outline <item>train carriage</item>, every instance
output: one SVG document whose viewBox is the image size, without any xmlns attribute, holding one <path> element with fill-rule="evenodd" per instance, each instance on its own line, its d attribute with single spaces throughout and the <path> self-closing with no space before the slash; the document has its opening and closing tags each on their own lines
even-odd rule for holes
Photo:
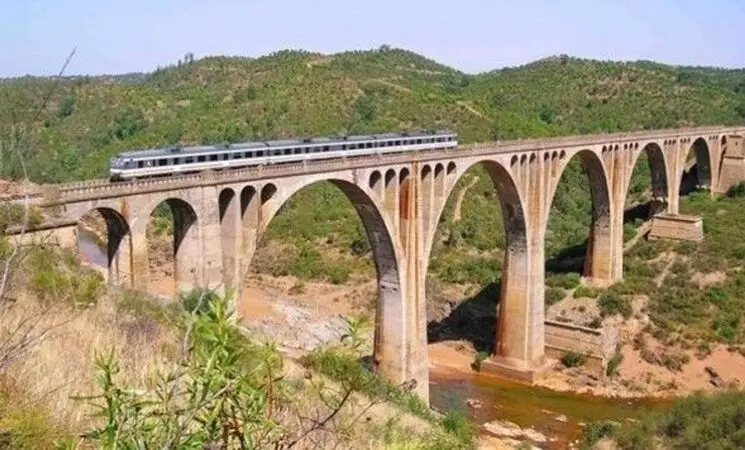
<svg viewBox="0 0 745 450">
<path fill-rule="evenodd" d="M 428 132 L 365 135 L 251 142 L 205 146 L 159 148 L 119 153 L 110 160 L 110 181 L 123 181 L 142 178 L 168 176 L 212 170 L 233 169 L 260 165 L 279 164 L 347 157 L 367 156 L 371 155 L 452 148 L 457 146 L 457 134 L 448 131 Z"/>
</svg>

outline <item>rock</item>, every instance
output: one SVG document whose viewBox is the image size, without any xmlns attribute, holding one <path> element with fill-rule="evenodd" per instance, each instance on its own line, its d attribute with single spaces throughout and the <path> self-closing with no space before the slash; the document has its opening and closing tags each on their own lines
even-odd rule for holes
<svg viewBox="0 0 745 450">
<path fill-rule="evenodd" d="M 561 422 L 566 423 L 568 422 L 568 418 L 564 415 L 561 415 L 554 417 L 554 420 Z"/>
<path fill-rule="evenodd" d="M 709 382 L 716 387 L 723 387 L 727 384 L 725 382 L 712 367 L 708 366 L 707 365 L 704 369 L 710 377 L 710 378 Z"/>
<path fill-rule="evenodd" d="M 479 409 L 483 406 L 481 401 L 477 399 L 474 399 L 470 398 L 466 400 L 466 404 L 470 407 L 474 409 Z"/>
<path fill-rule="evenodd" d="M 488 432 L 499 437 L 511 438 L 515 439 L 522 438 L 528 439 L 537 443 L 543 443 L 547 442 L 546 436 L 532 428 L 524 429 L 513 423 L 506 421 L 495 420 L 495 421 L 485 423 L 481 426 Z"/>
</svg>

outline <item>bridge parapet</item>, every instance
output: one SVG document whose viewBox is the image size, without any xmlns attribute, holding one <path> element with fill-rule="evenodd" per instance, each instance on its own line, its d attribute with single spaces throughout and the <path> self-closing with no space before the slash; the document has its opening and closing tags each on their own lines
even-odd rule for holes
<svg viewBox="0 0 745 450">
<path fill-rule="evenodd" d="M 462 145 L 456 148 L 425 152 L 358 157 L 350 156 L 331 160 L 309 161 L 291 164 L 260 166 L 214 173 L 177 176 L 159 179 L 150 179 L 118 183 L 111 183 L 106 179 L 87 180 L 56 185 L 60 193 L 59 197 L 55 202 L 75 201 L 86 198 L 108 197 L 164 189 L 177 189 L 199 185 L 219 184 L 240 181 L 247 181 L 284 176 L 314 173 L 333 170 L 363 168 L 384 165 L 406 164 L 431 160 L 470 156 L 531 152 L 543 150 L 626 142 L 698 136 L 710 136 L 743 131 L 742 127 L 711 126 L 622 133 L 607 133 L 603 134 L 512 140 Z M 48 202 L 36 191 L 29 196 L 37 202 Z"/>
</svg>

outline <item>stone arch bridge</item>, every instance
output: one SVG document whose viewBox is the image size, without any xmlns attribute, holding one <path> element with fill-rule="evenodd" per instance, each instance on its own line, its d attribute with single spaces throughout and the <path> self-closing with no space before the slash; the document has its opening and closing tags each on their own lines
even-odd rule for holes
<svg viewBox="0 0 745 450">
<path fill-rule="evenodd" d="M 608 284 L 623 278 L 623 213 L 632 170 L 643 155 L 649 159 L 654 198 L 659 206 L 659 216 L 674 224 L 678 215 L 679 193 L 688 153 L 696 154 L 698 185 L 721 193 L 745 177 L 744 127 L 709 127 L 485 143 L 447 150 L 372 157 L 352 157 L 308 163 L 261 167 L 122 183 L 100 180 L 52 186 L 30 197 L 51 219 L 46 228 L 73 229 L 82 216 L 94 210 L 100 211 L 108 224 L 108 282 L 148 291 L 148 255 L 145 229 L 152 210 L 161 202 L 168 202 L 174 213 L 175 278 L 180 288 L 195 286 L 236 286 L 249 266 L 258 240 L 283 203 L 300 189 L 318 181 L 330 181 L 349 197 L 364 223 L 372 247 L 379 289 L 375 349 L 379 372 L 396 384 L 415 378 L 419 394 L 428 399 L 427 324 L 425 314 L 425 279 L 436 228 L 447 199 L 461 176 L 476 163 L 485 166 L 498 191 L 506 229 L 506 246 L 495 354 L 489 362 L 490 366 L 509 374 L 530 378 L 546 366 L 544 335 L 544 241 L 550 208 L 561 174 L 572 158 L 579 158 L 590 180 L 593 214 L 585 276 L 593 283 Z"/>
</svg>

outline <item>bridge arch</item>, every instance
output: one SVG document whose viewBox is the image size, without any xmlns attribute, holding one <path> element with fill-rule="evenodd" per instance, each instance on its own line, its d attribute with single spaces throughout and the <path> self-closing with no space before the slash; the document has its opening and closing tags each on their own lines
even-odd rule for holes
<svg viewBox="0 0 745 450">
<path fill-rule="evenodd" d="M 141 219 L 145 223 L 138 223 L 139 227 L 144 227 L 146 231 L 145 253 L 147 256 L 148 270 L 143 272 L 148 273 L 148 291 L 168 295 L 175 293 L 187 291 L 202 283 L 201 258 L 203 252 L 199 227 L 199 215 L 190 202 L 182 198 L 166 196 L 153 199 L 149 205 L 143 209 Z M 149 228 L 151 217 L 167 217 L 169 212 L 172 218 L 172 230 L 172 241 L 169 251 L 169 255 L 173 260 L 173 272 L 171 277 L 165 272 L 162 285 L 155 288 L 149 268 L 153 267 L 151 260 L 151 251 L 157 239 L 154 235 L 158 232 Z"/>
<path fill-rule="evenodd" d="M 279 192 L 273 185 L 266 185 L 255 190 L 261 192 L 258 200 L 254 194 L 244 210 L 258 210 L 260 235 L 269 225 L 286 203 L 301 190 L 320 182 L 329 182 L 341 191 L 351 203 L 360 218 L 372 251 L 373 262 L 375 267 L 378 287 L 378 300 L 376 309 L 374 358 L 382 374 L 389 374 L 394 379 L 399 376 L 399 369 L 405 366 L 404 357 L 405 331 L 401 324 L 407 316 L 407 306 L 404 301 L 403 277 L 400 261 L 400 247 L 393 236 L 393 226 L 383 212 L 383 206 L 367 182 L 358 184 L 351 180 L 334 177 L 329 178 L 321 176 L 300 178 L 297 182 L 285 184 Z M 387 183 L 391 183 L 397 174 L 388 171 L 385 177 Z M 246 258 L 246 269 L 250 268 L 253 257 L 252 251 Z M 244 215 L 244 230 L 250 227 L 246 222 L 251 216 Z M 400 178 L 406 178 L 406 174 L 400 173 Z"/>
<path fill-rule="evenodd" d="M 108 207 L 98 207 L 89 211 L 78 220 L 77 231 L 77 249 L 84 262 L 90 265 L 97 266 L 101 269 L 105 270 L 110 283 L 128 285 L 130 276 L 129 271 L 128 256 L 131 252 L 131 236 L 129 223 L 121 213 L 115 209 Z M 105 239 L 105 248 L 99 243 Z M 100 236 L 104 230 L 100 228 L 105 228 L 105 236 Z"/>
<path fill-rule="evenodd" d="M 634 152 L 626 176 L 625 182 L 622 186 L 626 186 L 623 201 L 618 203 L 626 209 L 629 194 L 633 188 L 631 184 L 634 172 L 639 166 L 639 162 L 643 154 L 646 155 L 650 173 L 650 177 L 652 197 L 648 214 L 650 218 L 654 214 L 664 211 L 667 208 L 669 200 L 669 188 L 670 184 L 668 178 L 668 162 L 661 145 L 657 142 L 649 142 L 641 147 L 641 150 Z"/>
<path fill-rule="evenodd" d="M 591 280 L 606 281 L 611 279 L 611 238 L 611 210 L 613 206 L 610 197 L 610 190 L 609 179 L 604 162 L 597 153 L 589 149 L 583 149 L 560 161 L 556 176 L 549 189 L 548 196 L 548 207 L 541 218 L 540 227 L 540 233 L 545 239 L 549 218 L 556 199 L 557 190 L 561 180 L 569 165 L 575 158 L 579 158 L 582 170 L 586 174 L 589 184 L 592 210 L 591 214 L 590 231 L 588 240 L 583 272 L 584 276 Z"/>
<path fill-rule="evenodd" d="M 676 174 L 680 182 L 679 194 L 684 195 L 698 188 L 707 189 L 711 188 L 712 180 L 712 153 L 706 140 L 704 137 L 698 137 L 685 149 L 680 156 L 680 173 Z M 688 168 L 689 162 L 689 155 L 693 154 L 695 161 L 695 172 L 692 170 L 694 166 Z"/>
<path fill-rule="evenodd" d="M 496 355 L 507 358 L 521 359 L 524 353 L 522 331 L 516 331 L 525 325 L 521 321 L 520 311 L 524 311 L 528 306 L 528 291 L 527 280 L 530 262 L 528 252 L 528 233 L 525 204 L 515 179 L 508 169 L 500 161 L 489 159 L 482 159 L 468 162 L 452 168 L 453 180 L 444 186 L 443 201 L 439 202 L 439 208 L 433 211 L 432 222 L 436 225 L 441 221 L 447 199 L 454 195 L 459 181 L 474 167 L 479 165 L 485 168 L 490 180 L 497 192 L 497 199 L 499 203 L 504 224 L 504 254 L 502 266 L 502 275 L 497 299 L 499 305 L 493 340 L 493 350 Z M 437 231 L 435 225 L 425 237 L 424 246 L 424 276 L 430 270 L 431 256 Z"/>
</svg>

